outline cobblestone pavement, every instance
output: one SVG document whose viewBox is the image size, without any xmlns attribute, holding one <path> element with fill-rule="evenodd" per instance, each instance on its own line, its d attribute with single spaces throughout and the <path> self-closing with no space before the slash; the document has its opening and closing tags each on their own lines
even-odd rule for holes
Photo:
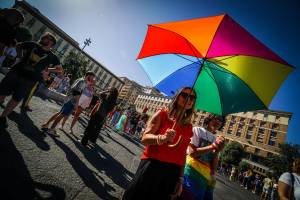
<svg viewBox="0 0 300 200">
<path fill-rule="evenodd" d="M 26 200 L 35 199 L 76 199 L 80 200 L 97 199 L 120 199 L 124 190 L 132 178 L 136 170 L 143 147 L 137 140 L 130 137 L 125 134 L 120 134 L 109 128 L 102 130 L 96 146 L 90 150 L 84 149 L 77 140 L 80 139 L 80 135 L 87 123 L 88 118 L 84 115 L 76 125 L 73 134 L 58 130 L 60 138 L 54 138 L 46 134 L 40 130 L 41 124 L 47 120 L 51 115 L 59 110 L 60 106 L 54 102 L 34 96 L 30 104 L 34 111 L 26 114 L 20 112 L 19 107 L 8 117 L 9 129 L 0 131 L 0 199 L 22 199 Z M 254 199 L 255 196 L 233 184 L 227 181 L 226 178 L 218 177 L 218 182 L 215 194 L 216 199 Z M 70 118 L 65 126 L 66 131 L 70 125 Z M 4 109 L 0 107 L 0 112 Z"/>
</svg>

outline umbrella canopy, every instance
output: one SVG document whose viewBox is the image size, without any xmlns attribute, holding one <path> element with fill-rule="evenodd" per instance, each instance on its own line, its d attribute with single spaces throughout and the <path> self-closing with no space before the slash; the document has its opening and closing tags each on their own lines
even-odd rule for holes
<svg viewBox="0 0 300 200">
<path fill-rule="evenodd" d="M 185 86 L 189 86 L 194 88 L 197 94 L 196 109 L 202 110 L 221 115 L 254 110 L 266 109 L 282 83 L 294 68 L 273 52 L 249 33 L 229 16 L 225 14 L 217 16 L 174 22 L 165 23 L 152 25 L 148 25 L 148 31 L 142 48 L 137 59 L 147 73 L 155 88 L 169 96 L 174 95 L 177 90 Z"/>
</svg>

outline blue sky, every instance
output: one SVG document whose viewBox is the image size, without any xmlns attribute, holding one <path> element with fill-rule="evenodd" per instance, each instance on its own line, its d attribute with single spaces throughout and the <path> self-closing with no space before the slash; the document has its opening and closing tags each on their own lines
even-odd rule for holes
<svg viewBox="0 0 300 200">
<path fill-rule="evenodd" d="M 91 37 L 92 42 L 91 46 L 85 48 L 85 50 L 115 74 L 119 76 L 125 76 L 143 85 L 152 85 L 142 69 L 135 59 L 138 54 L 144 39 L 147 29 L 147 24 L 151 24 L 217 15 L 227 13 L 257 38 L 285 60 L 296 68 L 289 76 L 273 99 L 270 109 L 292 112 L 293 116 L 289 126 L 287 141 L 300 144 L 300 107 L 298 104 L 300 101 L 300 74 L 299 70 L 300 64 L 300 56 L 299 52 L 300 42 L 300 1 L 296 0 L 290 0 L 286 1 L 278 0 L 251 0 L 246 1 L 226 0 L 126 0 L 55 0 L 48 1 L 33 0 L 28 0 L 29 3 L 37 8 L 45 15 L 72 37 L 82 45 L 85 38 Z M 14 1 L 10 0 L 0 0 L 0 7 L 9 7 L 13 5 Z"/>
</svg>

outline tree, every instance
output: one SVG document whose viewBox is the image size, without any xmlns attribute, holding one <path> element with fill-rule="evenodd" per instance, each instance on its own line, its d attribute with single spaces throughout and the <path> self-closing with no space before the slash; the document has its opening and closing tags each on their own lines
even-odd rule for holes
<svg viewBox="0 0 300 200">
<path fill-rule="evenodd" d="M 241 161 L 239 164 L 239 170 L 241 171 L 245 171 L 250 167 L 249 163 L 248 163 L 245 161 Z"/>
<path fill-rule="evenodd" d="M 16 37 L 17 42 L 31 41 L 32 39 L 32 34 L 30 30 L 28 28 L 20 26 L 20 27 L 17 28 L 15 37 Z"/>
<path fill-rule="evenodd" d="M 279 144 L 280 151 L 280 155 L 273 155 L 267 158 L 266 161 L 266 166 L 268 166 L 272 175 L 273 176 L 277 178 L 283 173 L 289 171 L 291 171 L 291 167 L 294 159 L 300 157 L 300 149 L 299 145 L 295 145 L 287 143 L 285 144 Z"/>
<path fill-rule="evenodd" d="M 71 79 L 71 83 L 78 78 L 82 77 L 86 72 L 86 67 L 88 63 L 89 62 L 85 60 L 83 56 L 77 54 L 73 51 L 71 51 L 66 57 L 63 64 L 65 72 L 72 75 Z"/>
<path fill-rule="evenodd" d="M 221 157 L 221 161 L 224 163 L 237 166 L 240 162 L 244 153 L 243 146 L 239 143 L 235 141 L 233 141 L 226 145 L 223 151 L 222 152 Z"/>
</svg>

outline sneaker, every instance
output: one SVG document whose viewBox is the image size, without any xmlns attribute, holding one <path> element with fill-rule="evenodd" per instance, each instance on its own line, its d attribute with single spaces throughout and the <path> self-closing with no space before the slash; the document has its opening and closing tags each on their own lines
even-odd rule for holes
<svg viewBox="0 0 300 200">
<path fill-rule="evenodd" d="M 6 117 L 0 117 L 0 128 L 4 128 L 4 129 L 8 128 L 7 120 Z"/>
<path fill-rule="evenodd" d="M 64 131 L 64 127 L 62 125 L 61 127 L 60 125 L 59 130 Z"/>
<path fill-rule="evenodd" d="M 53 136 L 56 137 L 60 137 L 59 133 L 58 135 L 55 129 L 49 129 L 47 132 L 48 134 Z"/>
</svg>

